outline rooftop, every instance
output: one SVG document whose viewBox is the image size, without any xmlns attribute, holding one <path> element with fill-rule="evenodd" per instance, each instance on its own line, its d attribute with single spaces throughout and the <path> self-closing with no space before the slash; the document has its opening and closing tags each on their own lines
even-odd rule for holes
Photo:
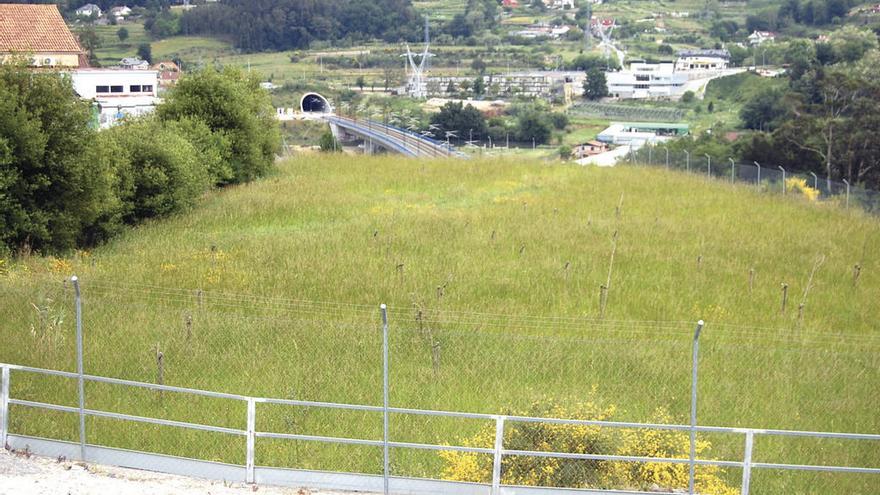
<svg viewBox="0 0 880 495">
<path fill-rule="evenodd" d="M 56 5 L 52 4 L 0 4 L 0 52 L 61 52 L 78 53 L 83 51 L 78 42 L 65 23 Z"/>
<path fill-rule="evenodd" d="M 678 52 L 678 57 L 708 57 L 730 59 L 730 53 L 725 49 L 702 49 L 700 50 L 683 50 Z"/>
</svg>

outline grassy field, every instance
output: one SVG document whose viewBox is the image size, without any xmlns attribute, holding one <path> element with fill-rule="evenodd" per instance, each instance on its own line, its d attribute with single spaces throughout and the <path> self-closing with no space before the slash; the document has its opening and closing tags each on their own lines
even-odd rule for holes
<svg viewBox="0 0 880 495">
<path fill-rule="evenodd" d="M 64 279 L 75 272 L 83 280 L 86 372 L 152 382 L 158 381 L 157 352 L 163 353 L 162 381 L 168 384 L 262 396 L 381 404 L 381 339 L 378 304 L 391 307 L 391 405 L 485 412 L 526 411 L 536 399 L 573 404 L 595 395 L 617 407 L 616 420 L 647 421 L 663 407 L 675 422 L 685 422 L 689 405 L 690 342 L 695 320 L 706 319 L 701 358 L 700 424 L 868 432 L 880 431 L 875 395 L 880 381 L 880 344 L 877 337 L 880 223 L 858 212 L 760 194 L 749 187 L 714 183 L 661 170 L 634 168 L 598 169 L 514 159 L 424 162 L 388 157 L 305 156 L 280 163 L 277 174 L 256 183 L 209 194 L 195 211 L 134 229 L 105 246 L 62 259 L 28 256 L 4 263 L 0 278 L 0 361 L 74 370 L 72 293 Z M 246 412 L 242 403 L 125 391 L 114 385 L 87 385 L 87 407 L 241 428 Z M 104 444 L 243 463 L 244 439 L 90 419 L 90 440 Z M 380 414 L 259 405 L 257 427 L 262 431 L 377 438 L 382 430 Z M 259 440 L 256 463 L 315 469 L 380 471 L 381 451 L 368 447 L 334 448 L 306 442 Z M 878 445 L 798 440 L 759 440 L 755 454 L 760 461 L 877 466 L 880 459 Z M 877 482 L 870 475 L 784 474 L 762 472 L 753 482 L 752 493 L 873 493 Z M 484 426 L 481 422 L 393 417 L 391 423 L 394 440 L 458 443 Z M 12 432 L 76 439 L 75 416 L 12 406 Z M 75 383 L 16 374 L 11 387 L 15 397 L 75 405 Z M 443 463 L 435 453 L 397 449 L 392 454 L 395 474 L 439 477 Z M 735 460 L 742 457 L 742 439 L 715 436 L 711 456 Z M 605 311 L 600 308 L 600 286 L 610 282 Z M 781 283 L 788 284 L 787 311 L 781 312 Z M 726 479 L 734 487 L 741 473 L 728 469 Z"/>
</svg>

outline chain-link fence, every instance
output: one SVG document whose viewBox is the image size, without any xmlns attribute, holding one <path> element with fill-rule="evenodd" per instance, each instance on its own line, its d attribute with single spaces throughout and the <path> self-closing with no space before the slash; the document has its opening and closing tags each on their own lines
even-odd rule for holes
<svg viewBox="0 0 880 495">
<path fill-rule="evenodd" d="M 82 285 L 83 368 L 87 375 L 219 392 L 220 396 L 132 387 L 128 382 L 85 381 L 85 409 L 162 420 L 161 424 L 124 422 L 112 416 L 86 417 L 85 429 L 92 444 L 244 465 L 248 429 L 272 434 L 258 438 L 254 462 L 259 466 L 372 474 L 383 474 L 384 366 L 388 371 L 388 403 L 389 475 L 491 483 L 496 459 L 502 484 L 640 490 L 688 488 L 689 432 L 601 424 L 555 423 L 551 419 L 686 426 L 691 421 L 693 374 L 696 370 L 696 424 L 703 426 L 868 433 L 880 431 L 875 395 L 880 383 L 880 337 L 706 324 L 700 336 L 697 368 L 693 369 L 695 321 L 628 321 L 429 310 L 420 307 L 388 309 L 388 361 L 383 360 L 383 329 L 379 306 L 302 301 L 184 289 L 90 282 Z M 20 308 L 0 356 L 2 362 L 76 372 L 75 294 L 70 282 L 47 282 L 42 289 L 7 290 L 2 294 Z M 24 372 L 12 379 L 10 395 L 19 400 L 56 404 L 70 409 L 49 411 L 12 403 L 8 430 L 21 435 L 79 441 L 77 380 Z M 880 467 L 880 442 L 791 436 L 755 436 L 755 463 Z M 845 488 L 847 493 L 874 493 L 878 474 L 788 473 L 773 477 L 763 470 L 754 480 L 751 493 L 810 492 L 814 486 Z M 729 431 L 699 431 L 694 447 L 697 458 L 741 462 L 745 454 L 742 435 Z M 730 493 L 741 490 L 742 467 L 697 465 L 695 475 L 698 493 Z M 203 425 L 232 432 L 182 430 L 172 422 Z M 249 426 L 248 397 L 273 397 L 255 404 L 255 426 Z M 499 414 L 506 418 L 502 431 L 503 456 L 495 456 Z M 437 451 L 424 445 L 464 446 L 477 451 Z M 648 463 L 626 460 L 646 458 L 680 460 Z M 417 411 L 458 411 L 470 414 L 425 414 Z M 351 439 L 349 444 L 325 443 L 326 438 Z M 541 452 L 570 454 L 566 457 L 542 456 Z"/>
<path fill-rule="evenodd" d="M 621 158 L 622 163 L 639 166 L 643 165 L 663 167 L 682 171 L 696 175 L 737 183 L 751 184 L 763 191 L 779 194 L 799 196 L 811 201 L 834 202 L 845 208 L 858 207 L 875 214 L 880 213 L 880 191 L 866 189 L 863 185 L 850 182 L 844 179 L 839 181 L 813 173 L 785 169 L 777 165 L 754 162 L 750 163 L 737 162 L 729 157 L 670 150 L 663 146 L 649 143 Z"/>
</svg>

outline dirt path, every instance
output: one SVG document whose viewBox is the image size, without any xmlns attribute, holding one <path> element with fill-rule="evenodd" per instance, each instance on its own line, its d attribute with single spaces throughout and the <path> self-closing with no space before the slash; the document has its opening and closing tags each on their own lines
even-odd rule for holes
<svg viewBox="0 0 880 495">
<path fill-rule="evenodd" d="M 271 495 L 341 495 L 345 492 L 333 492 L 258 486 L 198 479 L 143 471 L 60 460 L 12 453 L 0 448 L 0 495 L 94 495 L 209 495 L 242 495 L 248 493 L 259 493 Z"/>
</svg>

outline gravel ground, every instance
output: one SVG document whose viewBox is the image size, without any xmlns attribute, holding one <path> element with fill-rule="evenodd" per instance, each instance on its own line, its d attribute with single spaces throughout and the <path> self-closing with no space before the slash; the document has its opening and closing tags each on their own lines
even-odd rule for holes
<svg viewBox="0 0 880 495">
<path fill-rule="evenodd" d="M 24 494 L 57 495 L 90 495 L 94 494 L 131 495 L 240 495 L 253 492 L 271 495 L 342 495 L 347 492 L 314 491 L 303 488 L 298 489 L 257 486 L 184 477 L 137 470 L 82 463 L 14 453 L 0 449 L 0 495 Z"/>
</svg>

